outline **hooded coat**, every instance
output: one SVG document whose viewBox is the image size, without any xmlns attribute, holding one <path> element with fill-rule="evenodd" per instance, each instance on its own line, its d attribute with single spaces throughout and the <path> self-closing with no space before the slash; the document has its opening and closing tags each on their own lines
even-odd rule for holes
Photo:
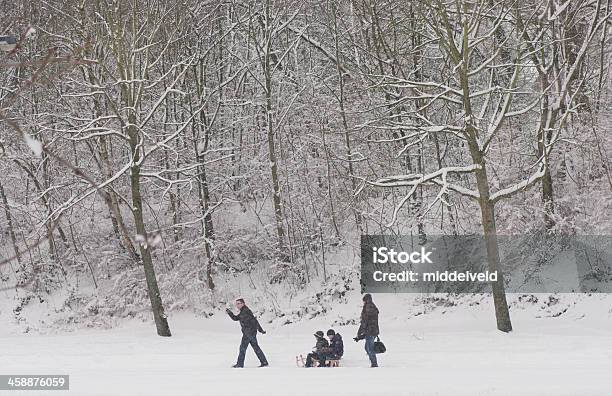
<svg viewBox="0 0 612 396">
<path fill-rule="evenodd" d="M 363 299 L 364 303 L 361 314 L 361 323 L 357 334 L 357 338 L 362 339 L 366 336 L 379 336 L 379 327 L 378 320 L 379 310 L 373 302 L 370 294 L 366 294 Z"/>
<path fill-rule="evenodd" d="M 331 359 L 332 358 L 341 358 L 343 355 L 344 350 L 343 341 L 341 335 L 338 333 L 336 333 L 331 340 L 329 350 Z"/>
<path fill-rule="evenodd" d="M 316 353 L 323 353 L 329 346 L 329 344 L 327 340 L 322 336 L 316 336 L 315 334 L 316 340 L 317 338 L 316 344 L 313 350 Z"/>
</svg>

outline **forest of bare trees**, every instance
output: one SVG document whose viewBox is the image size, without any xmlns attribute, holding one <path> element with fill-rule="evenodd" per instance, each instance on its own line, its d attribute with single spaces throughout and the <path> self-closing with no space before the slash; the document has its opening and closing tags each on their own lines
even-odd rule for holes
<svg viewBox="0 0 612 396">
<path fill-rule="evenodd" d="M 574 234 L 609 234 L 612 214 L 610 56 L 611 0 L 488 0 L 432 1 L 362 0 L 301 2 L 292 0 L 166 1 L 16 1 L 2 19 L 2 34 L 16 36 L 16 47 L 1 54 L 0 133 L 0 278 L 0 288 L 15 301 L 15 313 L 61 289 L 72 299 L 81 299 L 89 315 L 117 315 L 118 307 L 152 308 L 159 336 L 171 335 L 165 310 L 190 306 L 177 296 L 206 295 L 206 304 L 213 306 L 225 274 L 249 275 L 255 268 L 265 268 L 269 283 L 286 283 L 296 288 L 338 275 L 329 271 L 326 254 L 358 242 L 360 234 L 481 234 L 485 237 L 489 270 L 502 272 L 497 235 L 541 231 Z M 502 275 L 492 288 L 498 330 L 512 331 Z"/>
</svg>

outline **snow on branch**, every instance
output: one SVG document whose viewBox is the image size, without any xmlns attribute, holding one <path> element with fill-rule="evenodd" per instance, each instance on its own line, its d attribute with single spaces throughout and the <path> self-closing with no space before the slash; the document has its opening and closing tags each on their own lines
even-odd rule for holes
<svg viewBox="0 0 612 396">
<path fill-rule="evenodd" d="M 501 199 L 506 198 L 518 192 L 525 190 L 538 181 L 544 176 L 546 167 L 545 166 L 545 161 L 541 161 L 538 170 L 528 178 L 514 185 L 500 190 L 494 193 L 490 196 L 490 200 L 494 203 Z"/>
<path fill-rule="evenodd" d="M 308 26 L 307 26 L 300 30 L 295 28 L 289 24 L 287 24 L 287 28 L 299 37 L 310 44 L 321 52 L 325 56 L 338 66 L 342 73 L 346 75 L 351 75 L 348 69 L 337 59 L 335 55 L 325 48 L 323 44 L 304 33 Z"/>
<path fill-rule="evenodd" d="M 397 214 L 414 193 L 419 186 L 424 185 L 439 185 L 441 189 L 436 198 L 428 207 L 427 211 L 437 202 L 441 200 L 444 195 L 447 191 L 451 190 L 474 199 L 478 199 L 480 195 L 476 192 L 468 189 L 448 182 L 447 177 L 449 173 L 470 173 L 482 168 L 477 163 L 472 165 L 461 167 L 459 166 L 442 168 L 436 171 L 425 175 L 421 174 L 398 175 L 381 178 L 374 182 L 368 182 L 368 184 L 378 187 L 412 187 L 409 191 L 395 208 L 392 219 L 389 226 L 393 224 L 397 219 Z"/>
<path fill-rule="evenodd" d="M 41 158 L 43 150 L 43 148 L 42 143 L 38 140 L 35 139 L 25 132 L 23 135 L 25 141 L 29 147 L 34 153 L 36 157 Z"/>
<path fill-rule="evenodd" d="M 459 98 L 463 98 L 463 94 L 461 90 L 457 89 L 445 84 L 433 81 L 418 81 L 400 78 L 399 77 L 384 75 L 373 74 L 370 76 L 384 79 L 379 83 L 372 86 L 373 87 L 388 86 L 396 88 L 406 88 L 415 89 L 424 88 L 439 89 L 446 93 L 449 93 L 455 95 Z M 386 82 L 383 80 L 390 80 L 394 80 L 390 82 Z"/>
<path fill-rule="evenodd" d="M 437 179 L 449 173 L 470 173 L 475 171 L 481 169 L 481 165 L 476 164 L 462 167 L 458 166 L 445 167 L 426 175 L 420 174 L 397 175 L 381 178 L 374 182 L 370 182 L 370 184 L 380 187 L 396 187 L 417 185 L 429 182 L 435 179 Z"/>
</svg>

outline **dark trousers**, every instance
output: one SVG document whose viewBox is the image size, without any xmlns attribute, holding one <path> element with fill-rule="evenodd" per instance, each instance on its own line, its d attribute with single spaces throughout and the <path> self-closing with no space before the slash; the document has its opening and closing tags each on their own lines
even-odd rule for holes
<svg viewBox="0 0 612 396">
<path fill-rule="evenodd" d="M 373 367 L 378 367 L 376 355 L 374 351 L 374 341 L 376 337 L 374 336 L 366 336 L 365 339 L 365 350 L 370 360 L 372 368 Z"/>
<path fill-rule="evenodd" d="M 324 355 L 320 353 L 312 352 L 314 353 L 309 353 L 306 360 L 305 367 L 312 367 L 313 361 L 313 359 L 316 359 L 319 363 L 319 367 L 323 367 L 325 363 L 325 355 Z"/>
<path fill-rule="evenodd" d="M 257 340 L 256 335 L 251 336 L 243 335 L 239 349 L 239 353 L 237 363 L 238 366 L 244 366 L 244 362 L 247 348 L 250 344 L 253 349 L 261 364 L 267 364 L 267 360 L 263 352 L 259 346 Z"/>
</svg>

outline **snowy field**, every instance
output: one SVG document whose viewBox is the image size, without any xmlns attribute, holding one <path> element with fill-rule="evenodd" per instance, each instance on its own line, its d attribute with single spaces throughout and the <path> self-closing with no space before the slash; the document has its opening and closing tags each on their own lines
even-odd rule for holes
<svg viewBox="0 0 612 396">
<path fill-rule="evenodd" d="M 357 326 L 334 326 L 345 338 L 345 357 L 340 368 L 297 368 L 294 355 L 308 352 L 314 343 L 313 331 L 321 329 L 325 331 L 338 314 L 286 326 L 263 323 L 269 334 L 259 336 L 260 343 L 271 364 L 269 368 L 257 368 L 258 362 L 251 349 L 247 353 L 246 369 L 232 369 L 240 339 L 239 325 L 220 314 L 210 319 L 196 318 L 185 312 L 170 317 L 174 337 L 162 338 L 155 335 L 153 325 L 134 321 L 110 330 L 93 329 L 51 334 L 20 334 L 16 329 L 4 328 L 0 342 L 0 374 L 70 374 L 70 391 L 63 393 L 77 395 L 396 395 L 612 395 L 612 328 L 611 299 L 606 296 L 594 296 L 578 302 L 565 301 L 554 308 L 561 312 L 566 305 L 572 308 L 556 318 L 554 310 L 537 305 L 513 308 L 514 333 L 503 334 L 495 330 L 490 304 L 439 308 L 425 315 L 413 316 L 418 307 L 408 306 L 406 300 L 385 295 L 376 299 L 381 310 L 381 334 L 389 352 L 378 357 L 382 368 L 371 370 L 362 345 L 352 341 Z M 21 391 L 14 394 L 24 395 L 63 394 L 59 392 Z M 351 312 L 359 311 L 356 305 L 342 307 Z"/>
</svg>

